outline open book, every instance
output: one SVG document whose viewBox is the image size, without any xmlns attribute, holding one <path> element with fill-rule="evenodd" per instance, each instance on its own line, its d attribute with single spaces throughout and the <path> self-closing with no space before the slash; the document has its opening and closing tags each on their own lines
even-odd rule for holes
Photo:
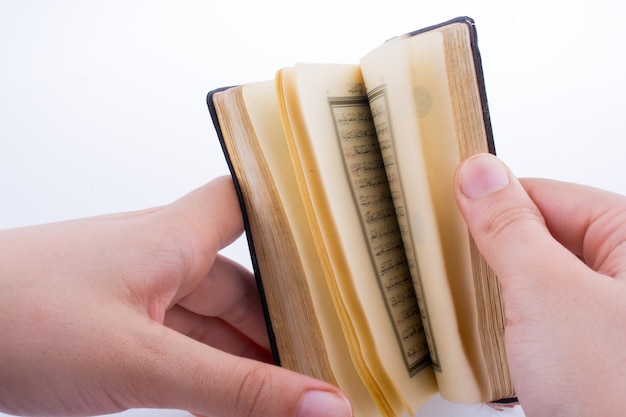
<svg viewBox="0 0 626 417">
<path fill-rule="evenodd" d="M 278 365 L 337 384 L 352 400 L 357 416 L 401 416 L 412 413 L 437 392 L 450 401 L 474 403 L 514 398 L 503 342 L 504 318 L 497 279 L 477 251 L 453 199 L 453 175 L 460 160 L 473 153 L 494 151 L 474 22 L 465 16 L 386 41 L 356 64 L 300 64 L 277 71 L 276 79 L 210 91 L 207 101 L 241 200 L 253 266 L 266 309 L 268 329 Z"/>
</svg>

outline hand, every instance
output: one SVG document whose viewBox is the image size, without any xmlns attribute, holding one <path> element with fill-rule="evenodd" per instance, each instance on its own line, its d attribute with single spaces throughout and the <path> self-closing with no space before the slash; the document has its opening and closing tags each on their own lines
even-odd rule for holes
<svg viewBox="0 0 626 417">
<path fill-rule="evenodd" d="M 219 178 L 168 206 L 139 212 L 91 218 L 0 232 L 0 410 L 14 414 L 69 415 L 105 414 L 135 407 L 175 408 L 212 416 L 350 416 L 351 410 L 343 395 L 334 386 L 264 363 L 271 361 L 261 306 L 252 273 L 220 255 L 218 251 L 233 242 L 242 232 L 242 219 L 232 183 L 229 178 Z"/>
<path fill-rule="evenodd" d="M 526 416 L 559 416 L 622 415 L 624 408 L 623 396 L 626 391 L 626 315 L 626 198 L 604 191 L 582 186 L 546 180 L 517 180 L 499 160 L 489 155 L 478 155 L 468 159 L 458 168 L 455 189 L 460 209 L 479 248 L 498 276 L 501 283 L 506 317 L 505 341 L 512 377 Z"/>
</svg>

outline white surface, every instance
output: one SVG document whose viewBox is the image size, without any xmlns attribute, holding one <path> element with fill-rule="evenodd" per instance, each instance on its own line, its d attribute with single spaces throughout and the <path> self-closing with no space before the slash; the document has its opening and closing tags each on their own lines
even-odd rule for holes
<svg viewBox="0 0 626 417">
<path fill-rule="evenodd" d="M 38 1 L 0 0 L 0 229 L 164 204 L 216 176 L 227 173 L 205 104 L 205 94 L 215 87 L 271 78 L 277 68 L 299 61 L 354 62 L 385 38 L 464 14 L 476 19 L 498 154 L 520 175 L 549 177 L 595 185 L 625 194 L 623 114 L 626 94 L 624 59 L 626 32 L 623 28 L 624 2 L 607 0 L 585 1 L 416 1 L 318 0 L 304 4 L 296 1 Z M 438 398 L 419 413 L 423 416 L 484 416 L 498 413 L 484 406 L 470 407 L 446 404 Z M 132 410 L 126 416 L 179 416 L 187 414 L 175 411 Z M 225 251 L 243 263 L 249 262 L 242 242 Z M 375 4 L 385 4 L 385 10 L 377 10 Z"/>
</svg>

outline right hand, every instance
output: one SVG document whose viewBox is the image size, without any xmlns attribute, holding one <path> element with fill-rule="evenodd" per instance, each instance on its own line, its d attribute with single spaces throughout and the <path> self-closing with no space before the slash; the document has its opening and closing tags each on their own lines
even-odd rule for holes
<svg viewBox="0 0 626 417">
<path fill-rule="evenodd" d="M 517 180 L 504 164 L 491 155 L 478 155 L 468 158 L 457 170 L 455 191 L 459 207 L 480 250 L 498 276 L 501 283 L 506 317 L 505 342 L 513 381 L 526 416 L 610 416 L 623 414 L 626 381 L 626 197 L 580 185 L 537 179 Z"/>
</svg>

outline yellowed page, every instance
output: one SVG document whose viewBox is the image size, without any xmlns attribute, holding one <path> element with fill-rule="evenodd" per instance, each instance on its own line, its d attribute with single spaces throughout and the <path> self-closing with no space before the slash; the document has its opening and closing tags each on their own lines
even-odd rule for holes
<svg viewBox="0 0 626 417">
<path fill-rule="evenodd" d="M 287 368 L 331 382 L 336 383 L 322 339 L 322 334 L 310 294 L 306 289 L 306 274 L 297 250 L 297 245 L 281 200 L 247 114 L 240 87 L 214 93 L 212 97 L 222 134 L 222 142 L 225 148 L 241 193 L 247 221 L 247 230 L 254 241 L 253 260 L 258 278 L 262 281 L 266 305 L 270 316 L 277 350 L 280 354 L 280 363 Z"/>
<path fill-rule="evenodd" d="M 398 335 L 392 323 L 378 277 L 376 263 L 368 246 L 367 231 L 362 224 L 352 185 L 343 159 L 337 120 L 342 117 L 330 104 L 339 99 L 363 97 L 363 87 L 358 66 L 299 64 L 293 71 L 293 82 L 298 95 L 289 97 L 294 142 L 301 159 L 303 181 L 306 185 L 311 211 L 310 216 L 318 221 L 317 248 L 328 261 L 326 268 L 327 277 L 336 283 L 337 293 L 333 294 L 340 310 L 345 312 L 343 326 L 352 334 L 351 343 L 352 354 L 363 378 L 377 384 L 381 393 L 373 396 L 383 395 L 391 408 L 391 415 L 411 414 L 437 391 L 430 366 L 411 377 Z M 300 113 L 300 120 L 292 113 Z M 363 129 L 356 126 L 355 133 Z"/>
<path fill-rule="evenodd" d="M 285 137 L 283 133 L 273 81 L 247 84 L 243 86 L 243 95 L 252 125 L 284 207 L 300 253 L 312 299 L 334 375 L 338 384 L 353 402 L 355 416 L 381 416 L 371 396 L 364 386 L 353 365 L 339 320 L 333 304 L 307 220 L 302 200 L 298 191 L 294 170 Z"/>
<path fill-rule="evenodd" d="M 453 199 L 451 177 L 460 160 L 447 84 L 442 34 L 435 31 L 416 36 L 394 39 L 364 58 L 361 63 L 368 91 L 376 91 L 379 105 L 383 106 L 388 117 L 390 133 L 387 151 L 398 174 L 393 186 L 402 207 L 406 246 L 414 251 L 411 262 L 417 287 L 424 300 L 423 310 L 432 331 L 432 349 L 436 358 L 437 380 L 443 397 L 459 402 L 482 402 L 483 398 L 479 377 L 484 374 L 484 366 L 480 361 L 478 333 L 474 306 L 454 303 L 460 300 L 457 294 L 463 294 L 463 303 L 472 303 L 473 295 L 471 268 L 468 249 L 448 246 L 468 244 L 467 232 Z M 411 59 L 411 47 L 419 51 L 419 58 Z M 446 257 L 446 253 L 454 255 L 453 263 Z M 438 218 L 446 218 L 444 225 Z"/>
<path fill-rule="evenodd" d="M 370 258 L 377 276 L 379 289 L 382 294 L 409 375 L 413 375 L 431 364 L 431 360 L 424 330 L 405 252 L 392 196 L 389 185 L 372 115 L 367 97 L 363 95 L 359 97 L 329 97 L 328 100 L 335 124 L 339 146 L 355 204 L 358 212 Z"/>
</svg>

